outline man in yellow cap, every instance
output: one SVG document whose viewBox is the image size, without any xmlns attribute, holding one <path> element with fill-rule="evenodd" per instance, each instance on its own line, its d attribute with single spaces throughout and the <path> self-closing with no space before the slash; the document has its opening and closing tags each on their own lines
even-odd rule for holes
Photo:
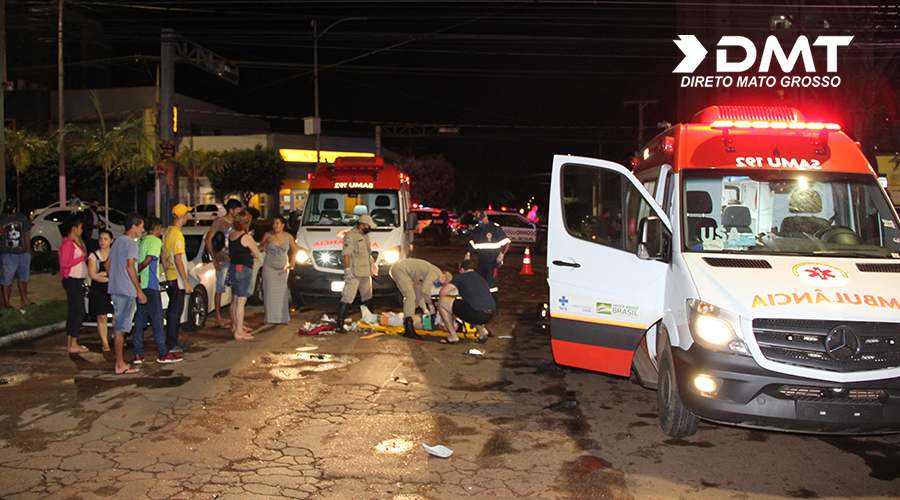
<svg viewBox="0 0 900 500">
<path fill-rule="evenodd" d="M 187 351 L 188 347 L 178 341 L 180 321 L 184 309 L 185 297 L 193 292 L 193 288 L 188 279 L 185 249 L 185 240 L 181 230 L 185 223 L 192 208 L 183 204 L 177 204 L 172 209 L 173 219 L 164 237 L 163 252 L 166 263 L 167 294 L 169 299 L 168 307 L 166 311 L 166 342 L 169 352 L 179 353 Z"/>
</svg>

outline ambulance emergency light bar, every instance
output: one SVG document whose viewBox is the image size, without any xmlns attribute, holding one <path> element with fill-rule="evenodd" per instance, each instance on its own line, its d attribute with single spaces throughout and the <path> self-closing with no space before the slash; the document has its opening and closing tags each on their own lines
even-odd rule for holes
<svg viewBox="0 0 900 500">
<path fill-rule="evenodd" d="M 820 130 L 837 131 L 841 130 L 840 125 L 832 123 L 810 122 L 787 122 L 777 121 L 773 122 L 763 121 L 735 120 L 716 120 L 710 124 L 710 128 L 719 130 L 728 129 L 776 129 L 799 130 L 822 131 Z"/>
<path fill-rule="evenodd" d="M 710 128 L 719 130 L 742 129 L 804 130 L 809 131 L 841 131 L 840 125 L 833 123 L 807 122 L 800 111 L 789 107 L 741 106 L 725 105 L 727 106 L 711 106 L 697 113 L 694 118 L 695 123 L 710 123 Z"/>
</svg>

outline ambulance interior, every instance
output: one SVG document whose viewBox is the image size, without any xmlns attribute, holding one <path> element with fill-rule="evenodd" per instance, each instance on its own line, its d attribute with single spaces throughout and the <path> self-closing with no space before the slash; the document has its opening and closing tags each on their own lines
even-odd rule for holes
<svg viewBox="0 0 900 500">
<path fill-rule="evenodd" d="M 704 251 L 836 255 L 895 258 L 900 257 L 900 229 L 894 212 L 874 177 L 862 174 L 815 171 L 786 171 L 734 169 L 685 169 L 684 173 L 682 199 L 684 236 L 682 240 L 686 251 Z"/>
<path fill-rule="evenodd" d="M 302 226 L 356 226 L 361 215 L 370 215 L 379 227 L 398 227 L 400 223 L 400 215 L 397 191 L 384 190 L 351 191 L 345 190 L 313 190 L 309 194 L 303 216 Z"/>
</svg>

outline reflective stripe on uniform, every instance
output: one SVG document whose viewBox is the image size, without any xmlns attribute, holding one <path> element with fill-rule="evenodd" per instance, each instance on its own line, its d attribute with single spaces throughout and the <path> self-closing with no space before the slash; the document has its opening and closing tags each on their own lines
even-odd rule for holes
<svg viewBox="0 0 900 500">
<path fill-rule="evenodd" d="M 498 249 L 505 245 L 510 244 L 511 240 L 509 238 L 505 238 L 497 242 L 493 242 L 475 243 L 470 241 L 471 245 L 475 250 L 494 249 Z"/>
</svg>

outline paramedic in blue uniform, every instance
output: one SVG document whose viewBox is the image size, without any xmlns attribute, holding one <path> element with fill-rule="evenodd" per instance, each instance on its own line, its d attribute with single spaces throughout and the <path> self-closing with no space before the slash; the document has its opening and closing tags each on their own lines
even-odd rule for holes
<svg viewBox="0 0 900 500">
<path fill-rule="evenodd" d="M 349 306 L 354 300 L 358 290 L 361 302 L 371 312 L 375 312 L 370 302 L 373 296 L 372 279 L 373 275 L 377 275 L 377 268 L 371 254 L 370 240 L 368 234 L 377 225 L 370 215 L 362 215 L 359 219 L 357 225 L 348 232 L 343 239 L 342 260 L 344 271 L 344 284 L 338 314 L 336 332 L 345 333 L 344 322 Z"/>
<path fill-rule="evenodd" d="M 475 220 L 478 224 L 472 234 L 466 257 L 467 261 L 473 253 L 478 259 L 477 274 L 483 277 L 488 284 L 492 295 L 497 299 L 498 283 L 497 277 L 499 268 L 502 264 L 504 257 L 508 250 L 511 242 L 502 228 L 496 223 L 490 221 L 485 211 L 478 211 L 475 216 Z"/>
</svg>

